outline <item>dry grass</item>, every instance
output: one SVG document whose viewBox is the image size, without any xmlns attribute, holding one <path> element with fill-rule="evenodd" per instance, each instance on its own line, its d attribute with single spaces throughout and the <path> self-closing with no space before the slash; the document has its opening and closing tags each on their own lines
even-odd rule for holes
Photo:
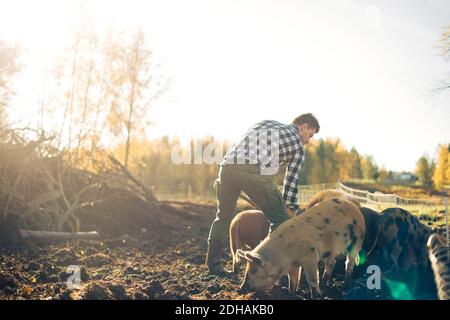
<svg viewBox="0 0 450 320">
<path fill-rule="evenodd" d="M 100 173 L 101 174 L 79 169 L 69 161 L 69 151 L 59 151 L 52 147 L 52 138 L 46 136 L 43 132 L 26 129 L 21 130 L 4 130 L 0 132 L 0 197 L 0 235 L 6 239 L 16 236 L 19 228 L 39 230 L 60 231 L 80 231 L 79 212 L 92 207 L 96 204 L 116 199 L 119 195 L 129 194 L 143 197 L 145 202 L 148 194 L 139 193 L 137 183 L 130 182 L 131 178 L 123 173 L 124 169 L 112 164 L 113 169 Z"/>
</svg>

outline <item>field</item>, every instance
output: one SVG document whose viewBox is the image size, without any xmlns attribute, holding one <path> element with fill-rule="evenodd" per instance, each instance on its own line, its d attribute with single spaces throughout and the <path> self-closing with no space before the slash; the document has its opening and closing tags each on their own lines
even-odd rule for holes
<svg viewBox="0 0 450 320">
<path fill-rule="evenodd" d="M 303 277 L 300 288 L 295 295 L 290 294 L 286 288 L 287 283 L 285 277 L 267 295 L 257 295 L 253 293 L 242 294 L 238 293 L 239 285 L 243 278 L 243 270 L 239 274 L 222 277 L 208 275 L 204 262 L 206 250 L 206 240 L 210 224 L 214 217 L 215 209 L 212 204 L 164 204 L 158 211 L 145 212 L 146 208 L 130 197 L 99 212 L 80 217 L 82 223 L 98 227 L 104 236 L 100 241 L 69 241 L 58 243 L 18 243 L 14 244 L 0 243 L 0 264 L 2 271 L 0 278 L 0 299 L 310 299 L 310 294 Z M 424 275 L 415 267 L 407 273 L 390 270 L 382 273 L 382 290 L 367 290 L 366 282 L 369 275 L 365 273 L 366 265 L 355 270 L 353 285 L 349 291 L 343 291 L 343 260 L 335 268 L 335 278 L 332 285 L 325 290 L 322 299 L 436 299 L 436 291 L 431 270 Z M 68 265 L 78 265 L 81 269 L 81 288 L 68 290 L 66 282 L 70 275 L 67 271 Z M 232 268 L 228 257 L 227 269 Z M 126 215 L 123 208 L 128 208 Z M 106 215 L 108 220 L 101 216 Z"/>
</svg>

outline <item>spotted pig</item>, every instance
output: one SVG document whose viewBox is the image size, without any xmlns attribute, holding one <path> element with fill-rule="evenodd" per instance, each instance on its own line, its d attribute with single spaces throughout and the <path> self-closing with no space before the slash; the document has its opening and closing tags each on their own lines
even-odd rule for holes
<svg viewBox="0 0 450 320">
<path fill-rule="evenodd" d="M 369 255 L 373 251 L 380 253 L 383 260 L 397 268 L 399 267 L 404 270 L 408 270 L 416 259 L 420 261 L 424 270 L 427 268 L 428 262 L 426 242 L 432 231 L 430 227 L 423 224 L 413 215 L 404 209 L 398 208 L 388 208 L 380 213 L 377 238 L 369 251 Z"/>
<path fill-rule="evenodd" d="M 233 267 L 232 268 L 233 272 L 237 272 L 237 267 L 240 261 L 240 257 L 237 253 L 238 249 L 253 249 L 268 235 L 270 227 L 270 223 L 266 218 L 262 211 L 258 210 L 247 210 L 239 213 L 235 216 L 230 225 L 229 233 L 231 254 L 232 256 Z"/>
<path fill-rule="evenodd" d="M 440 300 L 450 300 L 450 249 L 446 240 L 443 235 L 436 234 L 432 234 L 428 239 L 427 244 L 428 252 L 433 272 L 436 285 L 438 292 L 438 296 Z"/>
<path fill-rule="evenodd" d="M 344 199 L 335 198 L 321 202 L 305 211 L 304 213 L 284 222 L 266 238 L 252 251 L 246 251 L 238 250 L 238 254 L 247 260 L 245 278 L 241 288 L 255 289 L 257 291 L 265 291 L 271 288 L 276 281 L 283 275 L 288 274 L 290 291 L 294 293 L 297 289 L 301 272 L 299 268 L 302 267 L 304 271 L 313 296 L 320 293 L 318 273 L 318 263 L 323 260 L 325 264 L 324 278 L 329 279 L 335 263 L 336 256 L 347 250 L 346 271 L 346 285 L 350 282 L 354 264 L 359 264 L 359 256 L 365 232 L 365 222 L 359 209 L 352 203 Z"/>
</svg>

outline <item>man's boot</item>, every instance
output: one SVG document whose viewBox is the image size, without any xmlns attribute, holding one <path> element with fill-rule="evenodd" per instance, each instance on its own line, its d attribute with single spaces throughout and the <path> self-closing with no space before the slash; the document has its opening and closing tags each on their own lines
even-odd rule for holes
<svg viewBox="0 0 450 320">
<path fill-rule="evenodd" d="M 217 240 L 211 240 L 208 244 L 208 248 L 206 260 L 205 265 L 207 265 L 210 274 L 220 275 L 226 273 L 222 266 L 221 256 L 222 250 L 222 242 Z"/>
</svg>

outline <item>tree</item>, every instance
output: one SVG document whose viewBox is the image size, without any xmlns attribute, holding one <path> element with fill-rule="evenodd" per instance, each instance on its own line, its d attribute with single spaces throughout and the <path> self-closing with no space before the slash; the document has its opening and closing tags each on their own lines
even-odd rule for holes
<svg viewBox="0 0 450 320">
<path fill-rule="evenodd" d="M 19 61 L 19 47 L 16 45 L 11 45 L 1 40 L 0 41 L 0 127 L 6 126 L 6 108 L 10 100 L 14 94 L 12 83 L 14 76 L 18 74 L 22 67 Z"/>
<path fill-rule="evenodd" d="M 438 161 L 433 177 L 433 181 L 437 189 L 441 189 L 442 187 L 450 185 L 450 144 L 448 145 L 440 145 L 438 151 Z"/>
<path fill-rule="evenodd" d="M 317 162 L 317 160 L 314 151 L 311 150 L 313 144 L 310 145 L 310 146 L 305 149 L 305 162 L 300 172 L 299 177 L 300 184 L 310 184 L 315 183 L 312 178 L 312 174 L 314 167 Z M 285 170 L 280 170 L 277 175 L 278 178 L 277 183 L 281 185 L 283 182 L 284 178 Z"/>
<path fill-rule="evenodd" d="M 352 164 L 350 158 L 350 154 L 340 142 L 339 139 L 336 144 L 336 156 L 339 166 L 339 179 L 344 181 L 347 180 L 351 179 Z"/>
<path fill-rule="evenodd" d="M 389 177 L 389 173 L 384 166 L 381 166 L 381 167 L 378 173 L 378 181 L 380 181 L 382 183 L 386 181 Z"/>
<path fill-rule="evenodd" d="M 355 148 L 350 151 L 346 150 L 339 139 L 321 139 L 311 143 L 306 149 L 306 160 L 303 168 L 300 173 L 300 180 L 302 184 L 310 184 L 330 182 L 334 182 L 338 180 L 361 179 L 363 176 L 367 179 L 378 179 L 378 168 L 372 156 L 361 157 Z"/>
<path fill-rule="evenodd" d="M 152 102 L 168 89 L 168 81 L 164 80 L 158 65 L 154 61 L 152 53 L 142 29 L 128 33 L 119 33 L 111 27 L 102 31 L 91 17 L 88 1 L 83 1 L 78 8 L 72 28 L 71 44 L 62 54 L 53 70 L 52 75 L 56 83 L 52 103 L 47 106 L 42 114 L 62 117 L 61 126 L 57 129 L 59 139 L 57 147 L 69 147 L 71 151 L 69 155 L 72 162 L 80 166 L 89 165 L 95 157 L 99 156 L 97 151 L 103 147 L 110 148 L 121 145 L 124 150 L 119 159 L 123 159 L 123 163 L 127 168 L 131 151 L 131 140 L 138 141 L 143 138 L 145 128 L 152 123 L 147 119 Z"/>
<path fill-rule="evenodd" d="M 361 159 L 357 150 L 353 147 L 350 152 L 350 159 L 352 166 L 351 177 L 355 179 L 361 179 L 362 177 Z"/>
<path fill-rule="evenodd" d="M 68 37 L 69 45 L 61 52 L 59 57 L 52 66 L 49 82 L 55 85 L 50 102 L 43 106 L 43 115 L 61 118 L 60 126 L 57 130 L 57 147 L 70 147 L 72 151 L 71 160 L 78 165 L 81 148 L 87 150 L 91 147 L 91 157 L 93 148 L 98 146 L 103 129 L 99 123 L 104 122 L 102 118 L 103 109 L 106 101 L 105 92 L 105 83 L 104 66 L 106 61 L 102 60 L 100 46 L 103 39 L 99 33 L 98 27 L 91 15 L 87 1 L 81 1 L 75 13 L 75 17 Z"/>
<path fill-rule="evenodd" d="M 441 51 L 443 56 L 447 58 L 449 58 L 450 56 L 450 25 L 444 29 L 444 30 L 439 40 L 440 44 Z"/>
<path fill-rule="evenodd" d="M 447 62 L 450 58 L 450 25 L 444 29 L 444 30 L 439 40 L 439 45 L 440 53 Z M 450 89 L 450 75 L 448 75 L 446 79 L 443 79 L 437 87 L 435 91 L 437 92 L 435 93 L 440 93 L 449 89 Z"/>
<path fill-rule="evenodd" d="M 419 182 L 426 186 L 431 186 L 433 181 L 432 180 L 434 167 L 434 163 L 432 160 L 428 160 L 427 156 L 423 156 L 417 161 L 415 173 L 417 175 Z"/>
<path fill-rule="evenodd" d="M 104 49 L 104 58 L 109 62 L 105 71 L 106 78 L 110 80 L 108 83 L 108 91 L 110 99 L 110 109 L 108 115 L 108 122 L 111 132 L 117 137 L 124 137 L 125 141 L 125 148 L 124 165 L 127 166 L 129 157 L 130 141 L 132 135 L 136 135 L 143 134 L 146 126 L 145 118 L 153 101 L 166 91 L 168 87 L 168 81 L 165 81 L 155 75 L 155 67 L 153 63 L 152 53 L 148 46 L 145 34 L 142 29 L 138 29 L 130 38 L 122 37 L 120 35 L 110 33 Z"/>
<path fill-rule="evenodd" d="M 364 178 L 369 180 L 376 179 L 378 175 L 378 168 L 372 156 L 367 156 L 362 158 L 362 170 L 363 176 Z"/>
</svg>

